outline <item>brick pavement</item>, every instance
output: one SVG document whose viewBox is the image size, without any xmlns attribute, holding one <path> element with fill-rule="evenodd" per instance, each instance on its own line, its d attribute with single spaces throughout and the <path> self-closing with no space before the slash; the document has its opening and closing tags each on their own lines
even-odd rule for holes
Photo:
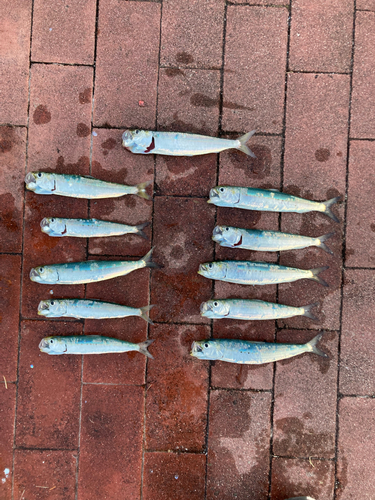
<svg viewBox="0 0 375 500">
<path fill-rule="evenodd" d="M 257 0 L 158 1 L 76 0 L 54 4 L 37 0 L 0 1 L 0 291 L 0 455 L 0 500 L 165 500 L 285 500 L 292 496 L 309 495 L 318 500 L 370 499 L 373 495 L 375 356 L 373 336 L 375 275 L 374 161 L 375 64 L 374 59 L 375 8 L 374 0 Z M 230 138 L 256 128 L 250 144 L 257 160 L 234 151 L 194 158 L 178 158 L 132 155 L 121 147 L 121 130 L 130 126 L 202 133 Z M 325 360 L 306 354 L 298 358 L 256 367 L 199 361 L 188 356 L 191 341 L 210 337 L 295 342 L 308 341 L 321 327 L 329 330 L 321 344 L 331 359 Z M 340 225 L 317 213 L 298 215 L 238 211 L 206 205 L 208 190 L 217 183 L 278 189 L 311 199 L 325 199 L 340 195 L 347 201 L 334 207 Z M 196 274 L 199 263 L 214 258 L 260 259 L 308 268 L 329 265 L 324 275 L 330 286 L 327 290 L 312 281 L 252 288 L 208 280 Z M 95 176 L 107 180 L 132 184 L 153 180 L 154 197 L 149 201 L 134 197 L 92 201 L 43 196 L 24 191 L 24 173 L 38 169 Z M 30 268 L 38 264 L 89 259 L 130 259 L 143 256 L 153 245 L 162 270 L 142 270 L 122 278 L 92 285 L 46 286 L 29 281 Z M 288 231 L 314 236 L 336 231 L 329 243 L 333 257 L 314 247 L 280 254 L 239 251 L 214 246 L 210 236 L 215 223 Z M 317 323 L 305 318 L 248 323 L 234 320 L 209 321 L 198 314 L 202 300 L 238 296 L 298 305 L 320 301 Z M 89 297 L 137 306 L 154 303 L 152 327 L 139 318 L 104 320 L 46 320 L 35 314 L 38 301 L 52 297 Z M 39 340 L 45 335 L 99 333 L 135 342 L 156 339 L 150 349 L 156 360 L 148 360 L 136 353 L 80 357 L 48 357 L 38 351 Z M 40 232 L 39 222 L 44 216 L 93 217 L 133 224 L 151 221 L 147 241 L 133 235 L 103 239 L 51 238 Z"/>
</svg>

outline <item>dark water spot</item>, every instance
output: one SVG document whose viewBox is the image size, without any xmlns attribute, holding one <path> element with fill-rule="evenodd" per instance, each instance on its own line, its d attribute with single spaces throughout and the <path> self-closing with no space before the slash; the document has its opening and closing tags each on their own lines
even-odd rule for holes
<svg viewBox="0 0 375 500">
<path fill-rule="evenodd" d="M 316 150 L 315 155 L 316 160 L 320 162 L 326 162 L 329 158 L 330 157 L 330 153 L 329 149 L 323 148 L 319 148 L 321 149 Z"/>
<path fill-rule="evenodd" d="M 0 153 L 2 153 L 9 152 L 12 148 L 12 142 L 8 140 L 0 140 Z"/>
<path fill-rule="evenodd" d="M 168 68 L 165 70 L 165 74 L 169 77 L 175 77 L 179 75 L 183 75 L 184 76 L 185 74 L 181 69 L 177 68 Z"/>
<path fill-rule="evenodd" d="M 82 104 L 91 103 L 91 88 L 86 88 L 84 91 L 79 93 L 79 102 Z"/>
<path fill-rule="evenodd" d="M 99 441 L 103 440 L 114 439 L 116 436 L 116 430 L 113 424 L 113 416 L 109 413 L 103 413 L 100 409 L 91 414 L 87 413 L 85 420 L 85 427 L 88 434 L 92 438 Z"/>
<path fill-rule="evenodd" d="M 106 155 L 108 154 L 109 150 L 111 150 L 116 146 L 117 142 L 114 138 L 109 138 L 101 144 L 101 147 L 104 149 L 103 154 Z"/>
<path fill-rule="evenodd" d="M 173 120 L 167 127 L 163 127 L 163 130 L 168 131 L 173 131 L 188 132 L 209 135 L 209 131 L 206 127 L 204 121 L 201 127 L 197 127 L 196 123 L 190 123 L 180 120 L 178 116 L 178 112 L 173 113 Z"/>
<path fill-rule="evenodd" d="M 136 204 L 136 200 L 133 194 L 129 196 L 125 196 L 124 204 L 128 207 L 131 208 L 135 208 L 137 203 Z"/>
<path fill-rule="evenodd" d="M 335 188 L 331 188 L 327 190 L 326 193 L 327 200 L 340 196 L 341 196 L 341 200 L 339 200 L 339 202 L 342 201 L 343 197 L 339 191 Z M 333 208 L 337 205 L 336 204 L 332 206 L 334 207 Z"/>
<path fill-rule="evenodd" d="M 239 385 L 239 386 L 243 387 L 244 384 L 247 377 L 248 371 L 245 366 L 246 365 L 239 365 L 239 367 L 237 367 L 237 375 L 236 373 L 235 379 Z"/>
<path fill-rule="evenodd" d="M 38 125 L 42 124 L 46 124 L 50 122 L 51 120 L 51 113 L 50 113 L 45 105 L 39 105 L 35 110 L 33 116 L 34 123 Z"/>
<path fill-rule="evenodd" d="M 85 156 L 80 157 L 76 163 L 72 163 L 66 164 L 63 156 L 59 156 L 57 160 L 56 167 L 56 172 L 59 173 L 71 174 L 82 175 L 87 175 L 89 171 L 89 167 L 90 163 L 89 158 Z"/>
<path fill-rule="evenodd" d="M 13 145 L 17 144 L 21 141 L 19 141 L 19 137 L 17 136 L 15 128 L 11 126 L 1 126 L 0 129 L 0 153 L 5 153 L 11 151 Z"/>
<path fill-rule="evenodd" d="M 178 63 L 187 64 L 194 62 L 194 58 L 189 54 L 186 52 L 180 52 L 176 54 L 176 60 Z"/>
<path fill-rule="evenodd" d="M 15 207 L 15 200 L 14 196 L 10 193 L 6 193 L 1 195 L 0 196 L 0 205 L 1 209 L 0 214 L 0 225 L 6 228 L 7 232 L 12 233 L 16 232 L 20 230 L 20 226 L 16 221 L 20 221 L 20 212 Z"/>
<path fill-rule="evenodd" d="M 78 123 L 77 128 L 77 132 L 76 132 L 78 137 L 85 137 L 89 136 L 91 131 L 90 127 L 89 127 L 83 123 Z"/>
<path fill-rule="evenodd" d="M 175 245 L 172 249 L 170 255 L 170 257 L 177 260 L 181 260 L 183 257 L 185 252 L 184 248 L 180 245 Z"/>
<path fill-rule="evenodd" d="M 346 251 L 346 258 L 347 258 L 355 254 L 355 250 L 351 248 L 347 248 Z"/>
<path fill-rule="evenodd" d="M 341 461 L 341 468 L 340 466 L 338 467 L 337 478 L 337 482 L 336 487 L 338 488 L 337 495 L 337 499 L 341 498 L 341 496 L 348 483 L 347 473 L 348 471 L 348 461 L 345 456 L 341 456 L 339 460 L 339 465 Z"/>
<path fill-rule="evenodd" d="M 223 108 L 239 110 L 247 110 L 254 111 L 255 108 L 249 108 L 249 107 L 227 101 L 223 102 Z"/>
<path fill-rule="evenodd" d="M 371 231 L 375 232 L 375 223 L 371 223 L 370 227 L 371 229 Z"/>
<path fill-rule="evenodd" d="M 219 98 L 213 99 L 206 95 L 201 93 L 196 93 L 191 96 L 190 101 L 191 104 L 197 107 L 218 107 L 219 103 Z"/>
<path fill-rule="evenodd" d="M 311 412 L 306 412 L 303 414 L 303 418 L 307 420 L 311 420 L 313 416 Z"/>
<path fill-rule="evenodd" d="M 270 148 L 263 145 L 255 144 L 248 147 L 253 151 L 257 158 L 252 158 L 237 150 L 229 150 L 229 157 L 231 162 L 235 167 L 243 170 L 248 177 L 255 177 L 258 179 L 263 179 L 269 175 L 270 175 L 272 163 L 272 154 Z"/>
<path fill-rule="evenodd" d="M 341 151 L 337 153 L 338 158 L 339 157 L 342 157 L 343 155 L 343 154 Z"/>
</svg>

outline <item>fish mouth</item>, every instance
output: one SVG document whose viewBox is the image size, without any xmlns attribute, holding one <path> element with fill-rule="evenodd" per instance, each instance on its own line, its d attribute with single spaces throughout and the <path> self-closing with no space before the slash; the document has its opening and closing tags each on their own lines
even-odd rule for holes
<svg viewBox="0 0 375 500">
<path fill-rule="evenodd" d="M 203 352 L 203 350 L 198 343 L 194 341 L 192 344 L 191 349 L 190 355 L 194 356 L 195 354 L 196 353 Z"/>
<path fill-rule="evenodd" d="M 36 281 L 40 278 L 39 274 L 35 268 L 32 268 L 29 275 L 30 279 L 30 280 L 35 281 Z"/>
<path fill-rule="evenodd" d="M 212 307 L 209 303 L 205 302 L 202 302 L 200 306 L 200 311 L 201 315 L 203 315 L 208 312 L 211 311 L 212 311 Z"/>
<path fill-rule="evenodd" d="M 133 139 L 133 135 L 132 131 L 128 130 L 126 130 L 122 135 L 122 143 L 123 147 L 127 147 L 131 145 Z"/>
<path fill-rule="evenodd" d="M 48 227 L 49 227 L 49 219 L 47 218 L 43 218 L 41 222 L 40 221 L 40 226 L 42 229 Z"/>
<path fill-rule="evenodd" d="M 43 338 L 39 344 L 39 349 L 42 350 L 48 348 L 48 342 L 44 339 Z"/>
<path fill-rule="evenodd" d="M 49 311 L 49 306 L 48 302 L 44 301 L 41 301 L 38 306 L 38 314 L 42 314 L 43 311 Z"/>
<path fill-rule="evenodd" d="M 216 188 L 212 188 L 209 193 L 209 199 L 207 203 L 212 203 L 218 199 L 220 199 L 219 195 L 218 194 L 215 189 Z"/>
<path fill-rule="evenodd" d="M 221 227 L 220 226 L 216 226 L 213 231 L 212 238 L 214 242 L 220 243 L 224 241 L 225 241 L 225 239 L 223 235 L 223 231 Z"/>
<path fill-rule="evenodd" d="M 27 189 L 32 189 L 36 187 L 36 179 L 35 175 L 31 172 L 30 172 L 26 175 L 25 180 L 25 181 Z"/>
</svg>

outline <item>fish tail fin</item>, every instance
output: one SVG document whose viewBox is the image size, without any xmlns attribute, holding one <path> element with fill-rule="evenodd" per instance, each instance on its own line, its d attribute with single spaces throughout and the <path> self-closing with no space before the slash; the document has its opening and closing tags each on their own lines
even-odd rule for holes
<svg viewBox="0 0 375 500">
<path fill-rule="evenodd" d="M 325 358 L 329 358 L 329 356 L 318 348 L 317 345 L 325 332 L 323 331 L 322 331 L 310 341 L 305 344 L 308 349 L 308 351 L 312 352 L 320 356 Z"/>
<path fill-rule="evenodd" d="M 160 265 L 152 261 L 152 253 L 155 247 L 153 247 L 141 260 L 145 262 L 145 266 L 143 267 L 155 268 L 157 269 L 161 267 Z"/>
<path fill-rule="evenodd" d="M 253 158 L 256 158 L 255 154 L 254 154 L 246 144 L 251 137 L 255 134 L 256 130 L 252 130 L 254 131 L 249 132 L 238 138 L 240 145 L 238 149 L 245 153 L 247 155 Z"/>
<path fill-rule="evenodd" d="M 335 214 L 331 211 L 331 206 L 341 200 L 341 196 L 338 196 L 322 203 L 326 206 L 325 207 L 324 213 L 330 217 L 330 218 L 336 222 L 339 222 L 339 220 Z"/>
<path fill-rule="evenodd" d="M 154 324 L 150 318 L 149 319 L 148 312 L 155 306 L 153 305 L 147 305 L 149 306 L 140 307 L 141 313 L 140 317 L 144 319 L 146 321 L 152 325 Z"/>
<path fill-rule="evenodd" d="M 156 339 L 150 339 L 152 340 L 147 340 L 138 344 L 139 352 L 151 359 L 155 359 L 154 358 L 151 353 L 147 350 L 148 346 Z"/>
<path fill-rule="evenodd" d="M 328 253 L 332 255 L 333 255 L 333 253 L 330 249 L 324 242 L 333 236 L 334 236 L 335 233 L 333 232 L 326 234 L 318 238 L 319 242 L 318 246 Z"/>
<path fill-rule="evenodd" d="M 318 319 L 311 311 L 311 310 L 319 305 L 319 302 L 314 302 L 316 303 L 313 303 L 303 307 L 304 311 L 303 315 L 310 318 L 315 321 L 318 321 Z"/>
<path fill-rule="evenodd" d="M 150 185 L 152 182 L 151 180 L 143 183 L 138 184 L 137 186 L 137 190 L 138 190 L 136 194 L 142 198 L 149 200 L 151 199 L 149 195 L 148 195 L 146 191 L 146 187 Z"/>
<path fill-rule="evenodd" d="M 137 230 L 137 234 L 143 238 L 147 240 L 149 240 L 148 236 L 143 232 L 143 229 L 149 225 L 150 225 L 150 222 L 145 222 L 145 223 L 135 226 Z"/>
<path fill-rule="evenodd" d="M 319 276 L 319 274 L 329 268 L 329 266 L 325 266 L 314 269 L 312 269 L 309 271 L 313 274 L 312 275 L 309 279 L 314 280 L 318 282 L 324 286 L 327 287 L 329 286 L 327 282 Z"/>
</svg>

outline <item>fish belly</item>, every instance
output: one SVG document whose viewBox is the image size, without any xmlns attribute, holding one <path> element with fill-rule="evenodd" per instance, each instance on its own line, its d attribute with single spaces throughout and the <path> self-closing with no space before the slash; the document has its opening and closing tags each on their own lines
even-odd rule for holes
<svg viewBox="0 0 375 500">
<path fill-rule="evenodd" d="M 116 353 L 129 352 L 127 351 L 137 350 L 136 345 L 129 342 L 104 337 L 92 336 L 83 336 L 69 342 L 67 342 L 67 349 L 66 354 L 93 354 Z"/>
<path fill-rule="evenodd" d="M 220 360 L 240 364 L 263 364 L 289 358 L 306 352 L 305 346 L 281 344 L 271 344 L 260 342 L 243 342 L 243 344 L 238 345 L 238 344 L 223 350 L 223 356 Z"/>
<path fill-rule="evenodd" d="M 91 261 L 72 264 L 63 264 L 60 266 L 55 266 L 59 275 L 58 284 L 82 284 L 106 280 L 125 275 L 141 267 L 138 262 L 124 261 L 114 262 Z"/>
<path fill-rule="evenodd" d="M 249 300 L 230 308 L 230 317 L 237 319 L 250 320 L 267 320 L 291 317 L 300 314 L 299 308 L 292 307 L 279 304 L 253 300 Z"/>
<path fill-rule="evenodd" d="M 91 319 L 104 319 L 117 318 L 124 317 L 132 315 L 136 315 L 138 309 L 129 307 L 116 304 L 107 303 L 103 303 L 98 301 L 77 301 L 67 310 L 73 317 Z"/>
<path fill-rule="evenodd" d="M 283 233 L 264 231 L 255 232 L 250 230 L 243 233 L 242 238 L 242 243 L 240 247 L 252 250 L 271 251 L 277 251 L 303 248 L 314 245 L 316 239 L 308 237 Z"/>
<path fill-rule="evenodd" d="M 241 192 L 240 202 L 237 206 L 240 208 L 245 208 L 254 210 L 267 211 L 304 213 L 311 211 L 322 211 L 322 204 L 310 200 L 306 200 L 282 193 L 249 188 L 247 189 L 242 189 Z"/>
<path fill-rule="evenodd" d="M 190 156 L 206 154 L 218 152 L 231 148 L 237 148 L 237 141 L 199 135 L 197 134 L 169 133 L 154 133 L 155 147 L 151 152 L 158 154 L 180 156 Z"/>
<path fill-rule="evenodd" d="M 109 183 L 94 179 L 79 178 L 59 177 L 56 178 L 55 184 L 56 188 L 52 193 L 69 197 L 88 199 L 96 199 L 118 197 L 128 194 L 137 194 L 137 186 L 124 186 L 120 184 Z"/>
<path fill-rule="evenodd" d="M 66 225 L 67 232 L 65 236 L 86 237 L 101 237 L 121 235 L 132 232 L 135 232 L 133 227 L 128 225 L 113 223 L 105 221 L 100 221 L 93 219 L 84 219 L 76 221 L 70 220 Z"/>
</svg>

